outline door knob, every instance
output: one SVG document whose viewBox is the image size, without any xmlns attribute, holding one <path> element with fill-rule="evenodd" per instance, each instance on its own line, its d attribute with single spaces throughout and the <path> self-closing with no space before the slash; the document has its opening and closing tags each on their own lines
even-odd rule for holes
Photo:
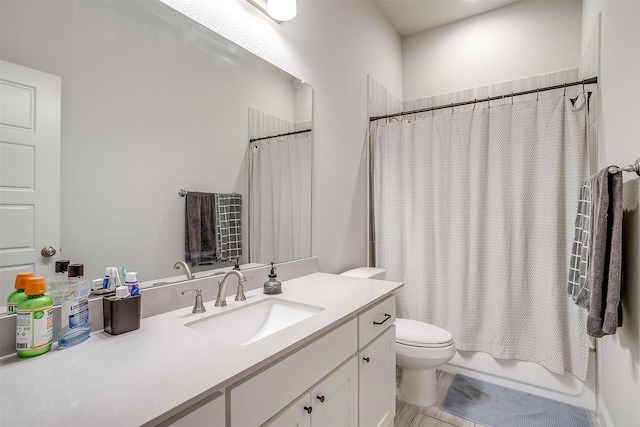
<svg viewBox="0 0 640 427">
<path fill-rule="evenodd" d="M 322 403 L 324 402 L 325 398 L 325 396 L 316 396 L 318 400 Z"/>
<path fill-rule="evenodd" d="M 51 246 L 47 246 L 43 248 L 42 247 L 41 254 L 44 257 L 51 257 L 55 255 L 56 253 L 56 249 Z"/>
<path fill-rule="evenodd" d="M 312 407 L 310 406 L 304 406 L 304 410 L 309 414 L 313 413 L 312 412 Z"/>
<path fill-rule="evenodd" d="M 364 357 L 362 358 L 365 362 L 369 363 L 370 359 L 369 357 Z"/>
</svg>

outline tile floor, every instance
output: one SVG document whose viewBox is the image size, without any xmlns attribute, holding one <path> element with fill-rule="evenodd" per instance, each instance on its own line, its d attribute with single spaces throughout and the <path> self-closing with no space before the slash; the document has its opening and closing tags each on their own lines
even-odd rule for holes
<svg viewBox="0 0 640 427">
<path fill-rule="evenodd" d="M 407 404 L 403 402 L 397 401 L 396 406 L 395 427 L 485 427 L 480 424 L 475 423 L 440 410 L 440 407 L 446 397 L 449 386 L 453 379 L 454 375 L 445 372 L 437 371 L 437 379 L 438 399 L 434 405 L 427 407 L 419 407 Z M 594 427 L 598 427 L 597 419 L 595 414 L 591 412 L 591 419 Z"/>
</svg>

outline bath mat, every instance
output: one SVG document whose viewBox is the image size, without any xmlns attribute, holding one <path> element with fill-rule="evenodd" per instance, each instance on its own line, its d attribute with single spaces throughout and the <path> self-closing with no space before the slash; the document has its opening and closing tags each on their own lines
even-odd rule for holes
<svg viewBox="0 0 640 427">
<path fill-rule="evenodd" d="M 531 394 L 507 388 L 458 374 L 454 378 L 449 389 L 441 410 L 483 425 L 489 427 L 592 427 L 589 413 L 587 409 L 563 403 Z"/>
</svg>

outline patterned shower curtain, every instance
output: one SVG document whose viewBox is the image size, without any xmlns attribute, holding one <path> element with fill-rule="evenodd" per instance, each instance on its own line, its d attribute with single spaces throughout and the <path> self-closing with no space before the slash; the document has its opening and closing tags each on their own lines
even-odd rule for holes
<svg viewBox="0 0 640 427">
<path fill-rule="evenodd" d="M 272 138 L 251 143 L 250 150 L 250 255 L 250 262 L 268 263 L 286 261 L 311 256 L 311 132 L 307 132 L 290 136 Z"/>
<path fill-rule="evenodd" d="M 573 100 L 563 96 L 490 107 L 478 105 L 471 111 L 440 111 L 431 117 L 408 120 L 381 120 L 371 125 L 371 140 L 374 230 L 376 266 L 387 269 L 387 279 L 405 282 L 398 296 L 398 316 L 429 322 L 451 331 L 458 350 L 487 352 L 496 358 L 534 362 L 555 373 L 569 372 L 584 381 L 587 372 L 589 341 L 585 333 L 585 311 L 573 304 L 566 294 L 568 264 L 578 190 L 582 179 L 588 175 L 587 110 L 584 93 Z"/>
</svg>

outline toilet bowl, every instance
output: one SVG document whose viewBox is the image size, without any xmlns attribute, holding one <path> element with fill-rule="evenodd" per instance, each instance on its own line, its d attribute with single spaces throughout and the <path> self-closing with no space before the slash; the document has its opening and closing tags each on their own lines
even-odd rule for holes
<svg viewBox="0 0 640 427">
<path fill-rule="evenodd" d="M 409 404 L 419 406 L 431 406 L 437 401 L 436 378 L 436 368 L 448 362 L 456 353 L 455 345 L 449 332 L 441 328 L 424 322 L 396 317 L 396 364 L 401 368 L 397 399 Z M 386 270 L 379 268 L 363 267 L 350 270 L 340 274 L 347 276 L 383 280 L 386 274 Z"/>
</svg>

